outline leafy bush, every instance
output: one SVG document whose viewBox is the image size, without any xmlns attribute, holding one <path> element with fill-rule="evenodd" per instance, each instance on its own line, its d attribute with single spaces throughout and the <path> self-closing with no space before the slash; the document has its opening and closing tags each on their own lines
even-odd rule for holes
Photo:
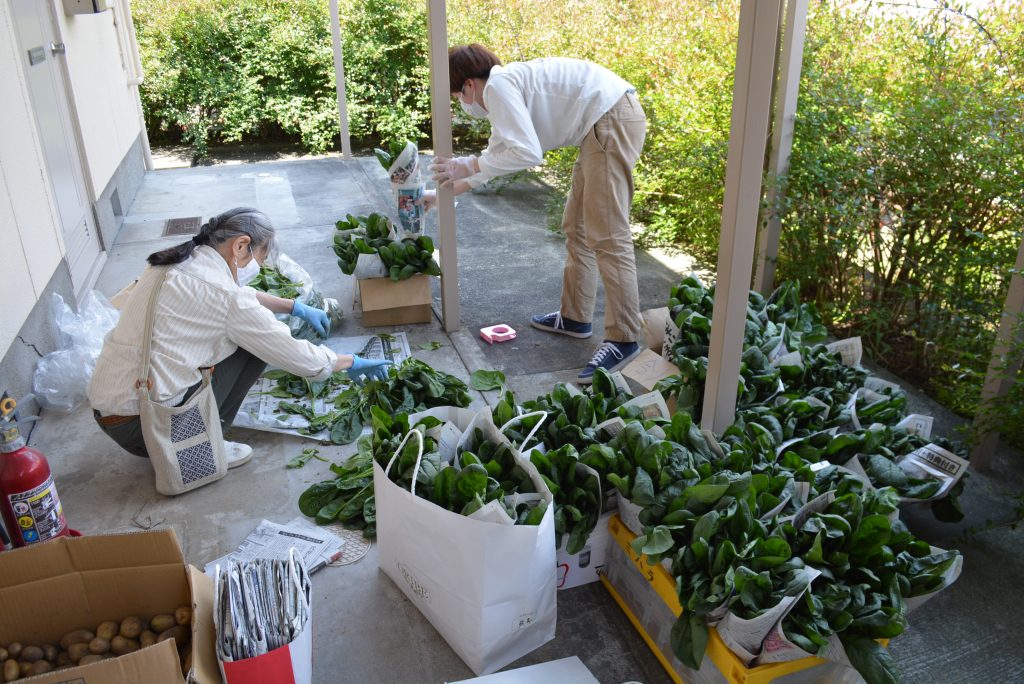
<svg viewBox="0 0 1024 684">
<path fill-rule="evenodd" d="M 193 146 L 198 156 L 204 155 L 211 142 L 233 141 L 282 133 L 299 138 L 306 149 L 321 153 L 333 144 L 338 134 L 329 23 L 324 21 L 326 2 L 319 0 L 183 0 L 174 4 L 155 0 L 136 0 L 133 10 L 146 77 L 141 90 L 149 131 L 176 137 Z"/>
<path fill-rule="evenodd" d="M 791 168 L 785 185 L 783 245 L 780 250 L 780 277 L 798 278 L 832 327 L 862 336 L 870 350 L 895 372 L 930 389 L 944 403 L 966 415 L 973 413 L 1019 240 L 1024 209 L 1024 178 L 1020 173 L 1024 140 L 1020 80 L 995 55 L 992 40 L 959 15 L 938 11 L 921 17 L 861 15 L 818 4 L 809 25 Z"/>
</svg>

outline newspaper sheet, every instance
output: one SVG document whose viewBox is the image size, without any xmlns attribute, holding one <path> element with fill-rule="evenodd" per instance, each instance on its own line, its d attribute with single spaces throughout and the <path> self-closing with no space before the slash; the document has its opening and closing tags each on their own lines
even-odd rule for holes
<svg viewBox="0 0 1024 684">
<path fill-rule="evenodd" d="M 215 576 L 216 565 L 226 567 L 229 561 L 240 563 L 257 559 L 287 559 L 289 549 L 294 547 L 303 560 L 310 573 L 339 558 L 346 540 L 332 533 L 326 528 L 316 525 L 305 517 L 298 517 L 285 524 L 281 524 L 263 520 L 243 541 L 237 549 L 206 564 L 203 571 L 211 577 Z"/>
<path fill-rule="evenodd" d="M 671 420 L 671 414 L 668 409 L 664 399 L 660 392 L 655 391 L 634 398 L 622 405 L 637 407 L 640 411 L 644 420 L 656 418 L 662 418 L 667 420 Z"/>
<path fill-rule="evenodd" d="M 302 416 L 289 414 L 279 411 L 279 404 L 283 401 L 300 402 L 297 398 L 285 399 L 273 397 L 268 393 L 276 387 L 276 382 L 263 377 L 250 390 L 243 402 L 233 424 L 237 427 L 296 435 L 300 435 L 298 429 L 308 427 L 308 421 Z M 389 359 L 398 364 L 411 356 L 407 335 L 404 331 L 393 334 L 382 334 L 327 339 L 323 344 L 339 354 L 353 354 L 372 359 Z M 316 414 L 325 413 L 327 409 L 325 400 L 321 398 L 315 401 L 312 408 Z"/>
<path fill-rule="evenodd" d="M 935 444 L 928 444 L 921 448 L 895 459 L 896 464 L 910 477 L 924 479 L 936 479 L 943 483 L 938 490 L 932 497 L 926 499 L 905 499 L 903 500 L 916 502 L 937 500 L 945 497 L 966 472 L 969 462 Z"/>
</svg>

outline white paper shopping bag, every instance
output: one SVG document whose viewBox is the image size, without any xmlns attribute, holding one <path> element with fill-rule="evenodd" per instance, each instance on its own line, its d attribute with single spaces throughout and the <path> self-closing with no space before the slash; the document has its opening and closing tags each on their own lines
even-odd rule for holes
<svg viewBox="0 0 1024 684">
<path fill-rule="evenodd" d="M 530 475 L 548 506 L 540 525 L 508 525 L 473 519 L 444 509 L 394 484 L 380 465 L 374 462 L 374 483 L 377 512 L 377 532 L 380 567 L 429 620 L 463 661 L 478 675 L 494 672 L 554 638 L 556 619 L 556 572 L 552 497 L 533 465 L 522 458 L 522 466 Z M 406 439 L 419 432 L 412 430 Z"/>
</svg>

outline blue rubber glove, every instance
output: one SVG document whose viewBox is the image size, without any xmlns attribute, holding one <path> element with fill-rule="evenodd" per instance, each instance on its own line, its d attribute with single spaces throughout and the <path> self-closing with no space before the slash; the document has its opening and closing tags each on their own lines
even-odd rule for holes
<svg viewBox="0 0 1024 684">
<path fill-rule="evenodd" d="M 291 315 L 301 318 L 310 324 L 319 335 L 326 338 L 330 329 L 330 321 L 326 312 L 320 309 L 303 304 L 300 300 L 295 299 Z"/>
<path fill-rule="evenodd" d="M 387 379 L 388 373 L 387 367 L 394 364 L 392 360 L 385 360 L 367 359 L 353 354 L 353 364 L 347 371 L 350 378 L 358 381 L 362 378 L 379 380 L 383 380 Z"/>
</svg>

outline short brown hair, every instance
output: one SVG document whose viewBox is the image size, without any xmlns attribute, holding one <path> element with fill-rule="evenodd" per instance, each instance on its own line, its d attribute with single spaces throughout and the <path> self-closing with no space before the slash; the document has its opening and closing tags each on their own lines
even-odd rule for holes
<svg viewBox="0 0 1024 684">
<path fill-rule="evenodd" d="M 478 78 L 487 79 L 492 67 L 501 64 L 500 59 L 487 48 L 479 44 L 472 44 L 451 47 L 448 52 L 450 79 L 450 93 L 459 93 L 470 78 Z"/>
</svg>

